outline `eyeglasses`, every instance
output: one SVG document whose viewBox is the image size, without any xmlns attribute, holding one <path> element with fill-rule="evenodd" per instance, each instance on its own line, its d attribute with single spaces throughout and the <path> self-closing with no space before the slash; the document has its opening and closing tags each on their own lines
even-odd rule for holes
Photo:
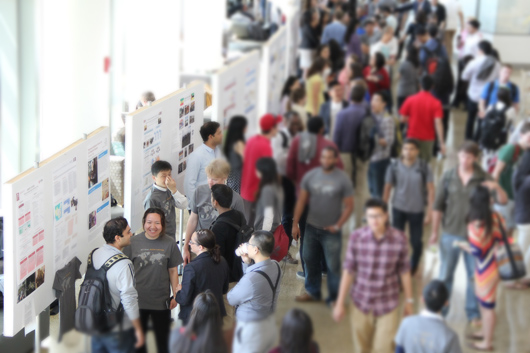
<svg viewBox="0 0 530 353">
<path fill-rule="evenodd" d="M 189 244 L 192 245 L 197 245 L 197 246 L 201 244 L 194 242 L 190 241 Z"/>
<path fill-rule="evenodd" d="M 252 244 L 249 242 L 245 243 L 248 245 L 250 245 L 257 248 L 259 250 L 260 250 L 259 246 Z"/>
</svg>

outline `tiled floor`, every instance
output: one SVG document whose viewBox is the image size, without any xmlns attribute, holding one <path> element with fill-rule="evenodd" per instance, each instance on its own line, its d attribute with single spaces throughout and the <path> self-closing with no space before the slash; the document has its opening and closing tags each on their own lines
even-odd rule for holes
<svg viewBox="0 0 530 353">
<path fill-rule="evenodd" d="M 294 297 L 303 292 L 303 281 L 296 278 L 296 271 L 300 270 L 300 266 L 282 264 L 285 268 L 276 316 L 279 325 L 285 312 L 294 307 L 298 307 L 307 311 L 313 320 L 315 331 L 315 340 L 319 343 L 322 353 L 334 353 L 353 352 L 349 319 L 338 324 L 334 323 L 331 317 L 331 310 L 323 303 L 298 304 L 294 302 Z M 505 290 L 501 284 L 498 289 L 497 311 L 498 321 L 496 328 L 494 345 L 497 353 L 521 353 L 530 352 L 530 290 L 524 291 Z M 466 320 L 464 308 L 465 278 L 465 271 L 461 260 L 457 269 L 453 294 L 451 300 L 451 311 L 447 319 L 450 326 L 458 332 L 464 352 L 474 352 L 465 348 Z M 62 344 L 57 344 L 58 317 L 51 317 L 51 339 L 49 339 L 49 351 L 55 353 L 75 353 L 88 352 L 88 340 L 75 332 L 71 332 L 64 337 Z M 455 163 L 455 156 L 454 147 L 459 145 L 462 141 L 465 122 L 465 113 L 460 110 L 453 110 L 448 144 L 450 148 L 448 157 L 441 162 L 440 170 L 452 167 Z M 424 262 L 423 274 L 414 279 L 415 293 L 421 293 L 422 284 L 437 276 L 439 264 L 439 256 L 437 250 L 426 248 L 423 258 Z M 153 336 L 151 332 L 148 336 L 148 346 L 151 352 L 156 351 Z M 430 234 L 430 230 L 426 229 L 424 235 L 425 242 Z M 348 235 L 345 231 L 343 249 L 345 248 Z"/>
</svg>

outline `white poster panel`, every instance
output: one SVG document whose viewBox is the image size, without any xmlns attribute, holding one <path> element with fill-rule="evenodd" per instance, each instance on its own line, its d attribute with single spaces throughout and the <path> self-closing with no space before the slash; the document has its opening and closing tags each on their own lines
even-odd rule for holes
<svg viewBox="0 0 530 353">
<path fill-rule="evenodd" d="M 257 104 L 258 100 L 258 90 L 260 58 L 258 51 L 253 51 L 215 73 L 212 77 L 213 104 L 212 120 L 219 122 L 223 130 L 227 128 L 230 119 L 235 115 L 243 115 L 249 120 L 248 132 L 253 134 L 257 128 L 258 114 Z"/>
<path fill-rule="evenodd" d="M 204 84 L 195 84 L 169 95 L 154 102 L 152 106 L 142 108 L 126 117 L 126 133 L 127 139 L 125 155 L 125 191 L 124 195 L 125 215 L 134 233 L 141 228 L 141 221 L 144 211 L 144 201 L 153 185 L 151 170 L 152 164 L 159 160 L 168 161 L 172 166 L 172 176 L 177 183 L 177 189 L 184 194 L 183 186 L 188 157 L 202 142 L 199 131 L 203 123 L 204 99 Z"/>
<path fill-rule="evenodd" d="M 85 273 L 87 257 L 90 251 L 103 244 L 102 227 L 106 221 L 110 219 L 110 194 L 108 186 L 109 170 L 108 156 L 110 148 L 110 128 L 103 127 L 90 134 L 87 140 L 80 140 L 41 163 L 39 168 L 31 168 L 3 185 L 4 224 L 4 336 L 13 337 L 24 327 L 34 321 L 36 316 L 55 300 L 55 294 L 52 288 L 56 272 L 76 256 L 82 262 L 81 273 Z"/>
</svg>

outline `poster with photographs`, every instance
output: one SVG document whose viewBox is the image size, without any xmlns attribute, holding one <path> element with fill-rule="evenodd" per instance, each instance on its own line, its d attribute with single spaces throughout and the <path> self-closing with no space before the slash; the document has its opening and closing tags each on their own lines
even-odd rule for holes
<svg viewBox="0 0 530 353">
<path fill-rule="evenodd" d="M 53 171 L 53 190 L 54 225 L 53 229 L 54 235 L 54 267 L 56 271 L 65 266 L 77 253 L 77 247 L 79 242 L 78 235 L 80 233 L 78 215 L 79 191 L 77 183 L 78 177 L 77 164 L 77 157 L 72 157 Z M 105 179 L 102 183 L 107 185 L 107 195 L 108 193 L 108 179 Z M 97 164 L 97 157 L 95 162 L 93 158 L 90 164 Z M 97 180 L 97 175 L 92 177 Z M 110 196 L 103 198 L 103 194 L 101 199 L 105 199 Z"/>
<path fill-rule="evenodd" d="M 88 149 L 88 214 L 84 216 L 88 226 L 88 233 L 89 241 L 99 239 L 104 225 L 110 218 L 110 193 L 109 189 L 110 167 L 110 156 L 108 147 L 109 145 L 108 137 L 104 137 L 90 142 Z M 70 230 L 67 224 L 66 233 Z M 65 191 L 59 191 L 61 194 Z M 69 196 L 63 196 L 64 199 Z"/>
<path fill-rule="evenodd" d="M 15 239 L 17 272 L 16 281 L 18 286 L 17 299 L 17 303 L 28 297 L 37 288 L 35 280 L 36 278 L 35 273 L 44 265 L 44 242 L 45 238 L 44 217 L 44 181 L 41 179 L 25 188 L 16 192 L 17 228 L 17 235 Z"/>
<path fill-rule="evenodd" d="M 151 167 L 153 163 L 161 159 L 161 153 L 162 149 L 161 145 L 162 137 L 162 130 L 163 116 L 162 111 L 158 111 L 148 118 L 143 120 L 143 150 L 142 179 L 142 185 L 141 187 L 142 197 L 145 198 L 149 192 L 153 182 L 151 175 Z"/>
</svg>

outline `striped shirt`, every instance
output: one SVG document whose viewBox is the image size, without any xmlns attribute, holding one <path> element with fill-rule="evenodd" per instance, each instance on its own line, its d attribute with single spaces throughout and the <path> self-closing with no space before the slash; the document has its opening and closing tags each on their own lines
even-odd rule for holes
<svg viewBox="0 0 530 353">
<path fill-rule="evenodd" d="M 371 312 L 376 316 L 382 316 L 392 311 L 399 305 L 400 275 L 410 271 L 407 240 L 404 233 L 389 226 L 384 236 L 379 240 L 374 237 L 373 233 L 369 227 L 363 227 L 351 233 L 343 268 L 355 277 L 351 292 L 351 298 L 358 309 L 367 314 Z"/>
</svg>

